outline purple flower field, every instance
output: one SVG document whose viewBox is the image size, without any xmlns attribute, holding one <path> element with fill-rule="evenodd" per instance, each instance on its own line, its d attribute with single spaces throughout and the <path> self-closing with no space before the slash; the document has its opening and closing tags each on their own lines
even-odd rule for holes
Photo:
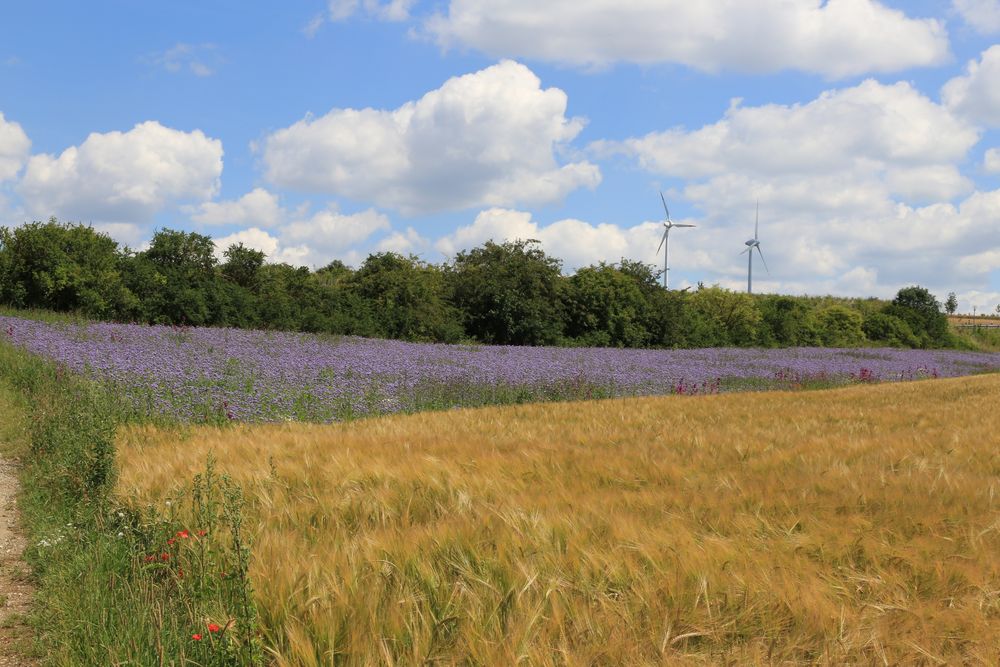
<svg viewBox="0 0 1000 667">
<path fill-rule="evenodd" d="M 831 382 L 904 380 L 925 377 L 948 377 L 1000 370 L 1000 354 L 929 350 L 793 348 L 770 349 L 627 350 L 595 348 L 529 348 L 468 345 L 440 345 L 278 332 L 113 324 L 57 324 L 0 316 L 0 337 L 110 386 L 128 411 L 137 415 L 196 421 L 228 419 L 247 421 L 307 420 L 327 421 L 379 413 L 505 402 L 649 394 L 708 392 L 789 384 L 818 379 Z"/>
</svg>

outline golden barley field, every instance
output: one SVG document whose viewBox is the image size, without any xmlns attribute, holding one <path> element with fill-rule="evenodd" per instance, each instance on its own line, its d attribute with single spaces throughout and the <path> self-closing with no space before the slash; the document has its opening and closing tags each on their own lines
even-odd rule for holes
<svg viewBox="0 0 1000 667">
<path fill-rule="evenodd" d="M 175 431 L 135 429 L 121 435 L 121 491 L 160 503 L 213 452 L 219 468 L 241 482 L 250 498 L 249 519 L 256 531 L 252 573 L 267 645 L 276 665 L 394 665 L 927 664 L 1000 665 L 1000 375 L 810 392 L 680 396 L 522 406 L 397 416 L 332 426 L 297 424 Z"/>
</svg>

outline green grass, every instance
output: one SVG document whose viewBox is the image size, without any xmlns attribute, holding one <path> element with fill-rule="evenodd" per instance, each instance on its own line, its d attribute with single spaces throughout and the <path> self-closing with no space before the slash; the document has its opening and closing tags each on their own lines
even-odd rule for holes
<svg viewBox="0 0 1000 667">
<path fill-rule="evenodd" d="M 21 309 L 13 308 L 8 306 L 0 305 L 0 316 L 14 317 L 44 322 L 50 324 L 72 324 L 85 323 L 90 322 L 82 314 L 59 312 L 42 309 Z"/>
<path fill-rule="evenodd" d="M 21 459 L 27 452 L 29 435 L 27 428 L 27 418 L 30 408 L 24 396 L 0 380 L 0 454 L 9 458 Z"/>
<path fill-rule="evenodd" d="M 957 343 L 956 347 L 977 351 L 990 352 L 1000 352 L 1000 329 L 978 328 L 957 328 L 953 327 L 952 331 Z"/>
<path fill-rule="evenodd" d="M 226 480 L 204 473 L 184 485 L 189 494 L 184 501 L 199 520 L 198 527 L 182 524 L 172 508 L 142 506 L 112 493 L 115 476 L 114 434 L 123 420 L 112 397 L 84 379 L 60 373 L 53 365 L 0 342 L 0 430 L 6 454 L 20 456 L 22 492 L 18 503 L 29 544 L 25 554 L 37 587 L 36 609 L 29 620 L 36 630 L 43 665 L 250 665 L 262 662 L 246 570 L 250 551 L 241 528 L 241 490 Z M 210 622 L 220 627 L 215 633 L 207 629 Z"/>
</svg>

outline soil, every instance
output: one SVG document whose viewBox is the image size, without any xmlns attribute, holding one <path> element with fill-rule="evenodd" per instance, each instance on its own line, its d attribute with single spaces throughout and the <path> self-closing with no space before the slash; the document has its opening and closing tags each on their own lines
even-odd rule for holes
<svg viewBox="0 0 1000 667">
<path fill-rule="evenodd" d="M 0 667 L 18 667 L 35 664 L 22 654 L 30 648 L 33 632 L 24 620 L 31 607 L 33 589 L 30 580 L 30 571 L 23 558 L 25 540 L 18 528 L 18 517 L 16 502 L 19 485 L 14 461 L 0 457 Z"/>
</svg>

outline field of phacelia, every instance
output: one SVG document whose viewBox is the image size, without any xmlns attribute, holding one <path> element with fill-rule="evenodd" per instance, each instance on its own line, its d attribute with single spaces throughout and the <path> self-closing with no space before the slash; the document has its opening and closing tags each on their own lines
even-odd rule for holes
<svg viewBox="0 0 1000 667">
<path fill-rule="evenodd" d="M 797 348 L 757 349 L 640 350 L 419 344 L 395 341 L 276 332 L 95 323 L 49 323 L 13 317 L 0 317 L 0 331 L 6 340 L 110 387 L 136 417 L 191 421 L 335 421 L 376 414 L 524 402 L 666 394 L 717 393 L 741 389 L 782 388 L 958 376 L 1000 370 L 1000 355 L 939 350 Z"/>
</svg>

